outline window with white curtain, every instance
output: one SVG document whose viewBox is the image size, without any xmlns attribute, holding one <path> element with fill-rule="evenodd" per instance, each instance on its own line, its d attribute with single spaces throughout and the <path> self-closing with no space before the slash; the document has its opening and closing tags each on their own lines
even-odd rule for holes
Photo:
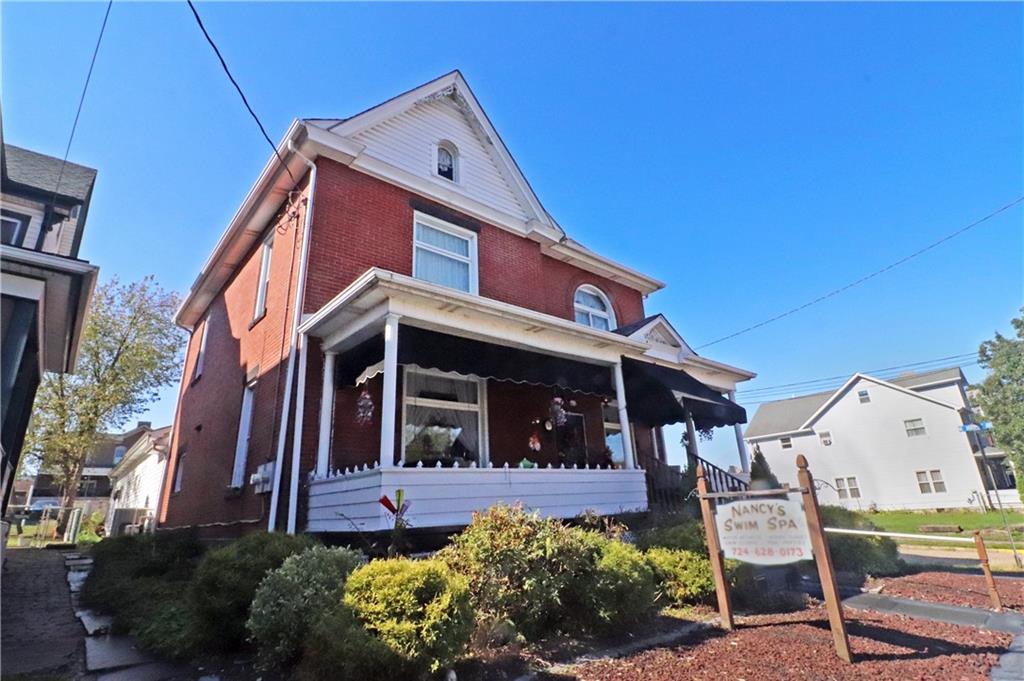
<svg viewBox="0 0 1024 681">
<path fill-rule="evenodd" d="M 574 310 L 576 322 L 602 330 L 610 330 L 616 327 L 613 309 L 607 296 L 599 289 L 590 285 L 584 285 L 577 289 L 574 296 Z"/>
<path fill-rule="evenodd" d="M 438 176 L 453 182 L 458 182 L 458 152 L 453 143 L 442 141 L 436 146 L 436 166 L 435 171 Z"/>
<path fill-rule="evenodd" d="M 251 428 L 254 394 L 256 386 L 256 381 L 247 383 L 244 389 L 242 403 L 231 482 L 231 488 L 241 488 L 245 482 L 245 475 Z"/>
<path fill-rule="evenodd" d="M 458 227 L 421 213 L 416 213 L 414 225 L 413 276 L 432 283 L 475 294 L 478 290 L 477 255 L 477 236 L 474 232 Z"/>
<path fill-rule="evenodd" d="M 403 382 L 404 388 L 402 459 L 405 466 L 436 466 L 439 462 L 446 467 L 465 467 L 474 462 L 481 466 L 487 462 L 484 412 L 486 401 L 486 384 L 483 380 L 411 367 L 406 369 Z"/>
<path fill-rule="evenodd" d="M 263 241 L 261 252 L 261 259 L 253 318 L 255 320 L 259 319 L 266 313 L 267 292 L 269 284 L 270 270 L 273 248 L 273 231 L 271 235 Z"/>
</svg>

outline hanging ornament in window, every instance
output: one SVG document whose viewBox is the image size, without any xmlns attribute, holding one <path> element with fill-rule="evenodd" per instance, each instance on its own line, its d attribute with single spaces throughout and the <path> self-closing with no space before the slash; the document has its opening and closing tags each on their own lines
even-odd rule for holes
<svg viewBox="0 0 1024 681">
<path fill-rule="evenodd" d="M 536 430 L 531 435 L 528 442 L 529 449 L 535 452 L 539 452 L 542 446 L 539 434 Z"/>
<path fill-rule="evenodd" d="M 373 417 L 374 409 L 374 402 L 368 390 L 364 389 L 359 396 L 356 402 L 356 413 L 355 418 L 358 425 L 366 425 L 370 423 Z"/>
<path fill-rule="evenodd" d="M 549 412 L 552 420 L 556 426 L 564 426 L 567 422 L 567 415 L 564 407 L 565 405 L 563 398 L 555 396 L 551 401 Z"/>
</svg>

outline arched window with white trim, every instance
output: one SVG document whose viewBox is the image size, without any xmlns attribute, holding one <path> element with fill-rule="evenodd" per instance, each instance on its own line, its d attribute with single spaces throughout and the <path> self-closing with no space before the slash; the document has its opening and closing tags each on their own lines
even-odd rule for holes
<svg viewBox="0 0 1024 681">
<path fill-rule="evenodd" d="M 610 330 L 616 327 L 613 308 L 609 299 L 601 290 L 591 285 L 582 285 L 576 291 L 574 297 L 574 310 L 576 322 L 601 330 Z"/>
<path fill-rule="evenodd" d="M 453 143 L 446 141 L 442 141 L 437 144 L 436 151 L 436 162 L 435 171 L 438 176 L 453 182 L 458 182 L 458 151 Z"/>
</svg>

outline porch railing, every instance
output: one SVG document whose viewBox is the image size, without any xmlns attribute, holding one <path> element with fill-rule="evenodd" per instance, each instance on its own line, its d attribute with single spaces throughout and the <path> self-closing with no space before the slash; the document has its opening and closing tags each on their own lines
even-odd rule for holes
<svg viewBox="0 0 1024 681">
<path fill-rule="evenodd" d="M 709 485 L 709 492 L 740 492 L 749 490 L 749 483 L 705 459 L 694 455 L 688 455 L 689 465 L 695 469 L 698 464 L 703 466 Z"/>
<path fill-rule="evenodd" d="M 671 466 L 654 457 L 641 455 L 638 459 L 638 463 L 645 471 L 649 505 L 651 509 L 667 513 L 674 513 L 682 510 L 689 492 L 685 473 L 677 466 Z"/>
</svg>

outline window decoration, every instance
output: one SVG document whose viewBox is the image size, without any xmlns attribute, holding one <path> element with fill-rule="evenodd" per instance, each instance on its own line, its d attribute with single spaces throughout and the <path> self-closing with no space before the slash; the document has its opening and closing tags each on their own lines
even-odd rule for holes
<svg viewBox="0 0 1024 681">
<path fill-rule="evenodd" d="M 457 182 L 457 166 L 458 152 L 454 145 L 449 142 L 442 142 L 437 145 L 436 162 L 436 175 L 453 182 Z"/>
<path fill-rule="evenodd" d="M 422 214 L 417 213 L 414 228 L 413 277 L 443 286 L 471 293 L 477 293 L 477 235 L 473 232 L 441 221 Z"/>
<path fill-rule="evenodd" d="M 372 422 L 375 407 L 372 397 L 367 389 L 364 388 L 360 394 L 356 401 L 356 412 L 355 419 L 357 424 L 361 426 L 365 426 Z"/>
<path fill-rule="evenodd" d="M 607 296 L 599 289 L 590 285 L 585 285 L 578 288 L 574 296 L 574 313 L 576 322 L 601 330 L 609 331 L 616 326 L 613 309 Z"/>
<path fill-rule="evenodd" d="M 482 464 L 485 460 L 482 432 L 483 428 L 481 409 L 483 403 L 484 383 L 476 379 L 457 375 L 409 368 L 405 373 L 404 421 L 403 432 L 403 461 L 406 466 L 434 466 L 439 463 L 443 466 L 467 467 L 473 463 Z"/>
</svg>

